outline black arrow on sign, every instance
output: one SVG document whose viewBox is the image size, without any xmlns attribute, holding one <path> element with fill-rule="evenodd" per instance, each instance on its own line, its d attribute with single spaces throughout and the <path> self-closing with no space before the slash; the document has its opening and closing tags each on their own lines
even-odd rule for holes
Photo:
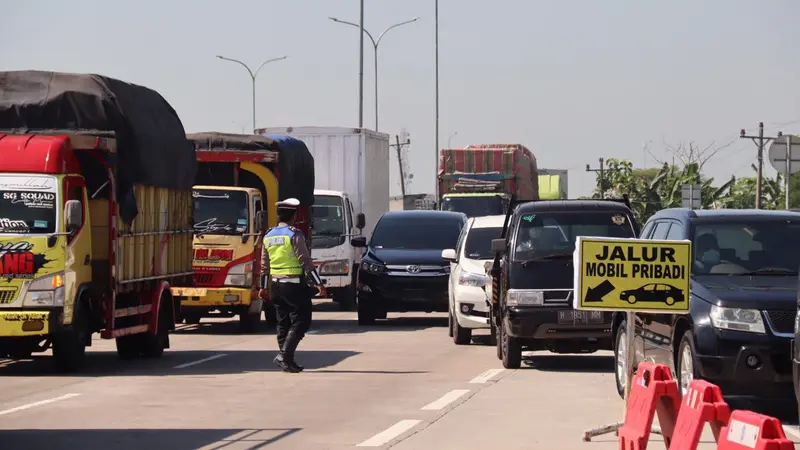
<svg viewBox="0 0 800 450">
<path fill-rule="evenodd" d="M 604 296 L 614 291 L 615 287 L 609 280 L 605 280 L 597 286 L 593 288 L 589 286 L 585 297 L 584 302 L 602 302 Z"/>
</svg>

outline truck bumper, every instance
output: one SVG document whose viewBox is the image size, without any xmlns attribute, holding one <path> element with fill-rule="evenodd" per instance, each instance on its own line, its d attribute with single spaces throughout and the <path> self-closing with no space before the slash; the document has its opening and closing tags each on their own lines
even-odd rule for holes
<svg viewBox="0 0 800 450">
<path fill-rule="evenodd" d="M 238 288 L 186 288 L 176 287 L 171 289 L 172 295 L 181 301 L 181 308 L 202 307 L 207 308 L 241 306 L 249 306 L 252 302 L 254 298 L 250 289 Z"/>
<path fill-rule="evenodd" d="M 0 337 L 44 336 L 50 334 L 52 328 L 51 323 L 53 319 L 50 311 L 2 311 L 0 314 Z"/>
<path fill-rule="evenodd" d="M 337 275 L 333 276 L 325 275 L 321 275 L 321 277 L 325 282 L 325 287 L 329 289 L 334 288 L 344 288 L 350 286 L 351 282 L 351 278 L 350 275 Z"/>
</svg>

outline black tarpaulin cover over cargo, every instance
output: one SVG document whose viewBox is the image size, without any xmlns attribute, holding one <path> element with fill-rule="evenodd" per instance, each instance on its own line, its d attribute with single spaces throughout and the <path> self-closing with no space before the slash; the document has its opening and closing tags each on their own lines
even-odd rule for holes
<svg viewBox="0 0 800 450">
<path fill-rule="evenodd" d="M 193 146 L 187 141 L 182 123 L 172 106 L 157 92 L 145 87 L 94 74 L 76 74 L 41 71 L 0 72 L 0 129 L 53 130 L 98 130 L 114 132 L 117 140 L 117 200 L 121 203 L 121 217 L 129 224 L 138 213 L 132 187 L 134 183 L 176 189 L 191 189 L 195 178 L 196 160 Z"/>
<path fill-rule="evenodd" d="M 304 205 L 312 205 L 314 198 L 314 162 L 313 157 L 304 142 L 287 136 L 269 136 L 233 134 L 213 132 L 187 134 L 188 139 L 194 144 L 196 149 L 233 150 L 270 150 L 278 152 L 278 165 L 279 199 L 296 198 Z M 196 184 L 210 184 L 208 169 L 201 166 Z M 216 171 L 213 175 L 219 179 L 222 174 Z"/>
</svg>

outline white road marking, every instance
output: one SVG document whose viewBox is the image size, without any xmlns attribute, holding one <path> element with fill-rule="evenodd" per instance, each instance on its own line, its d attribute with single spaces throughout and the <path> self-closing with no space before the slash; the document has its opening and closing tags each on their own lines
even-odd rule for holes
<svg viewBox="0 0 800 450">
<path fill-rule="evenodd" d="M 798 426 L 788 425 L 783 425 L 783 427 L 785 434 L 787 434 L 790 439 L 795 442 L 800 442 L 800 430 L 798 430 Z"/>
<path fill-rule="evenodd" d="M 379 447 L 391 441 L 409 430 L 421 422 L 420 420 L 401 420 L 389 428 L 358 444 L 357 447 Z"/>
<path fill-rule="evenodd" d="M 0 416 L 5 415 L 24 410 L 47 404 L 75 397 L 82 394 L 72 393 L 61 396 L 24 405 L 1 411 L 0 412 Z"/>
<path fill-rule="evenodd" d="M 469 390 L 461 389 L 457 389 L 449 392 L 437 400 L 421 408 L 421 410 L 440 410 L 469 392 Z"/>
<path fill-rule="evenodd" d="M 491 379 L 504 371 L 504 369 L 489 369 L 471 380 L 470 383 L 473 384 L 483 384 L 487 382 Z"/>
<path fill-rule="evenodd" d="M 218 354 L 205 358 L 187 363 L 179 365 L 174 367 L 176 369 L 180 369 L 193 366 L 196 365 L 206 362 L 221 358 L 225 356 L 227 356 L 227 354 L 221 353 L 223 354 Z"/>
</svg>

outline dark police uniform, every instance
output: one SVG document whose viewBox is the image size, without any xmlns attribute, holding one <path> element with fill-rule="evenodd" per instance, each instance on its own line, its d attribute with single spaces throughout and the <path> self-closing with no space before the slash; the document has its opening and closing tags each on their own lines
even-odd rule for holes
<svg viewBox="0 0 800 450">
<path fill-rule="evenodd" d="M 276 310 L 277 322 L 277 336 L 280 352 L 273 361 L 285 371 L 294 373 L 304 370 L 294 360 L 295 350 L 309 329 L 312 318 L 312 308 L 313 286 L 322 286 L 322 281 L 312 263 L 309 248 L 303 232 L 281 221 L 277 226 L 269 230 L 264 237 L 261 262 L 262 272 L 261 289 L 267 289 L 271 286 L 271 297 Z M 296 209 L 299 205 L 299 200 L 291 198 L 275 204 L 280 209 Z"/>
</svg>

